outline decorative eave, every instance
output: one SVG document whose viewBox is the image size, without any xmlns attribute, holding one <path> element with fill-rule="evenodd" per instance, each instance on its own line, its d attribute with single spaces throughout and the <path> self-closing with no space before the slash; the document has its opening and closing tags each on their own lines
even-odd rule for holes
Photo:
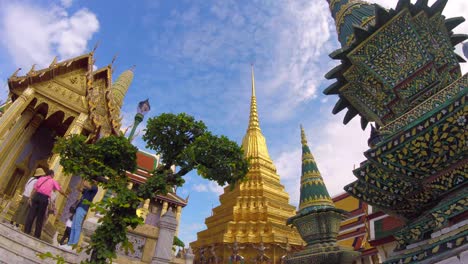
<svg viewBox="0 0 468 264">
<path fill-rule="evenodd" d="M 120 115 L 120 111 L 115 104 L 115 101 L 113 100 L 111 88 L 112 84 L 112 65 L 108 65 L 93 72 L 92 73 L 92 78 L 88 79 L 92 83 L 96 82 L 101 79 L 105 81 L 104 82 L 105 102 L 100 102 L 98 98 L 89 92 L 94 89 L 91 84 L 90 87 L 87 94 L 87 98 L 90 112 L 91 113 L 90 117 L 95 128 L 96 137 L 99 133 L 101 124 L 97 121 L 96 116 L 95 110 L 97 105 L 104 103 L 106 104 L 106 111 L 107 117 L 110 123 L 112 134 L 116 135 L 120 134 L 121 119 Z"/>
<path fill-rule="evenodd" d="M 179 206 L 184 207 L 187 205 L 187 201 L 184 199 L 180 197 L 175 193 L 174 193 L 171 192 L 166 195 L 156 195 L 156 199 L 163 200 L 161 201 L 166 201 L 169 203 L 171 203 Z"/>
<path fill-rule="evenodd" d="M 466 137 L 467 109 L 466 103 L 468 95 L 468 73 L 464 76 L 400 118 L 392 125 L 398 127 L 399 132 L 387 137 L 365 153 L 367 161 L 362 163 L 360 167 L 353 171 L 358 180 L 346 186 L 345 190 L 352 195 L 382 209 L 386 212 L 392 212 L 410 219 L 416 217 L 440 199 L 452 191 L 466 186 L 467 181 L 466 172 L 468 166 Z"/>
<path fill-rule="evenodd" d="M 340 59 L 342 64 L 337 66 L 324 76 L 328 79 L 336 79 L 338 80 L 323 91 L 324 95 L 338 95 L 339 99 L 331 113 L 336 114 L 347 108 L 347 112 L 342 123 L 346 124 L 358 114 L 361 116 L 361 125 L 362 129 L 366 129 L 368 122 L 377 120 L 368 120 L 341 94 L 340 89 L 348 83 L 346 79 L 343 75 L 352 65 L 347 55 L 362 43 L 366 39 L 377 32 L 378 30 L 402 11 L 406 9 L 414 16 L 420 12 L 426 12 L 429 16 L 433 16 L 437 14 L 441 14 L 448 0 L 438 0 L 429 8 L 427 0 L 419 0 L 413 5 L 410 0 L 400 0 L 395 9 L 388 10 L 376 4 L 375 7 L 375 21 L 371 24 L 367 23 L 365 28 L 364 25 L 353 25 L 354 31 L 354 39 L 348 45 L 336 50 L 329 55 L 333 59 Z M 468 35 L 464 34 L 453 34 L 452 29 L 464 21 L 464 17 L 453 18 L 445 19 L 445 25 L 449 33 L 452 45 L 453 46 L 467 39 Z M 463 58 L 457 55 L 459 62 L 464 62 Z"/>
<path fill-rule="evenodd" d="M 93 53 L 88 53 L 83 55 L 67 60 L 57 63 L 55 58 L 53 62 L 46 68 L 36 71 L 34 64 L 31 69 L 26 75 L 22 76 L 16 76 L 20 69 L 19 69 L 8 78 L 8 83 L 10 91 L 20 88 L 22 89 L 30 85 L 50 80 L 59 75 L 67 73 L 73 71 L 77 69 L 82 69 L 88 72 L 90 67 L 92 70 L 93 60 Z"/>
<path fill-rule="evenodd" d="M 170 192 L 165 195 L 156 195 L 154 199 L 157 201 L 158 200 L 166 201 L 171 204 L 174 204 L 179 206 L 184 207 L 188 204 L 188 200 L 179 197 L 176 193 Z M 148 172 L 140 169 L 133 173 L 127 172 L 126 174 L 132 182 L 142 184 L 146 182 L 147 178 L 153 176 Z"/>
</svg>

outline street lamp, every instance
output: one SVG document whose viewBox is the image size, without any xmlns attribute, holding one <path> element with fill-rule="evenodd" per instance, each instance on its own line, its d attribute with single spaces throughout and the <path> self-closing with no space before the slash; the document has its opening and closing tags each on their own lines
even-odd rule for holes
<svg viewBox="0 0 468 264">
<path fill-rule="evenodd" d="M 133 127 L 127 139 L 131 142 L 133 139 L 136 129 L 137 126 L 143 121 L 144 117 L 150 110 L 149 98 L 145 100 L 140 102 L 139 101 L 137 108 L 137 113 L 134 118 L 134 122 Z M 106 201 L 113 194 L 108 190 L 106 190 L 102 199 L 104 201 Z"/>
<path fill-rule="evenodd" d="M 146 99 L 146 100 L 139 102 L 137 108 L 137 113 L 134 118 L 134 122 L 133 127 L 130 133 L 128 138 L 130 142 L 132 141 L 137 127 L 143 120 L 145 115 L 149 112 L 151 108 L 149 103 L 149 99 Z"/>
</svg>

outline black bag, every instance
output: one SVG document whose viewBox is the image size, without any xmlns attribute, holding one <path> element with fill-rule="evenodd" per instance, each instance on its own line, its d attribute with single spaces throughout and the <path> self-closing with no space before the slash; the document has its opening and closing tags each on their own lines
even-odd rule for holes
<svg viewBox="0 0 468 264">
<path fill-rule="evenodd" d="M 73 214 L 75 213 L 77 208 L 81 202 L 81 199 L 77 199 L 70 207 L 69 212 Z"/>
</svg>

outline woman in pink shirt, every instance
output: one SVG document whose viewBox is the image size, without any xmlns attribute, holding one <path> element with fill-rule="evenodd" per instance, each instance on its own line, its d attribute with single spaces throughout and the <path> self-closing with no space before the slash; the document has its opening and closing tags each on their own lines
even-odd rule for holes
<svg viewBox="0 0 468 264">
<path fill-rule="evenodd" d="M 24 230 L 25 233 L 30 234 L 34 220 L 36 219 L 36 223 L 34 235 L 36 238 L 40 238 L 42 230 L 44 219 L 44 215 L 47 209 L 49 199 L 52 191 L 56 190 L 66 197 L 66 194 L 62 191 L 60 186 L 57 181 L 53 180 L 54 173 L 51 169 L 47 175 L 42 177 L 35 182 L 32 198 L 30 198 L 30 209 L 28 213 Z"/>
</svg>

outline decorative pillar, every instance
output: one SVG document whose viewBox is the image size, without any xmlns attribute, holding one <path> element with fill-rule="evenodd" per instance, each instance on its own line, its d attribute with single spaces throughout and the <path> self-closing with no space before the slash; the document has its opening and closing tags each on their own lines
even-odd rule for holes
<svg viewBox="0 0 468 264">
<path fill-rule="evenodd" d="M 195 255 L 194 255 L 192 250 L 190 246 L 185 254 L 185 264 L 193 264 L 194 259 Z"/>
<path fill-rule="evenodd" d="M 175 232 L 177 226 L 176 219 L 172 210 L 168 210 L 166 214 L 164 214 L 160 221 L 158 225 L 160 230 L 154 256 L 152 260 L 151 264 L 168 264 L 171 260 L 173 256 L 172 249 L 173 241 Z"/>
<path fill-rule="evenodd" d="M 137 212 L 144 220 L 146 223 L 146 218 L 149 212 L 150 199 L 146 199 L 144 202 L 143 206 L 137 210 Z"/>
<path fill-rule="evenodd" d="M 13 155 L 10 154 L 14 152 L 19 147 L 17 143 L 18 139 L 23 135 L 24 130 L 27 125 L 31 120 L 34 114 L 34 108 L 28 107 L 23 113 L 17 122 L 16 121 L 13 127 L 0 144 L 0 159 L 2 162 L 1 166 L 9 167 L 17 160 L 13 160 Z M 2 187 L 2 193 L 3 191 L 3 187 L 7 185 L 7 181 L 3 180 L 8 175 L 12 175 L 13 171 L 4 170 L 0 170 L 0 183 Z"/>
<path fill-rule="evenodd" d="M 0 138 L 3 138 L 6 132 L 13 126 L 16 119 L 24 110 L 29 104 L 33 100 L 35 92 L 33 88 L 29 87 L 25 89 L 21 96 L 20 96 L 15 100 L 4 114 L 0 118 Z"/>
<path fill-rule="evenodd" d="M 7 172 L 6 176 L 0 180 L 0 185 L 2 189 L 7 184 L 12 173 L 16 165 L 16 161 L 23 150 L 27 142 L 30 141 L 31 137 L 38 127 L 43 120 L 44 116 L 40 114 L 36 114 L 33 118 L 29 124 L 24 131 L 22 135 L 15 143 L 15 148 L 10 151 L 9 155 L 11 162 L 3 162 L 0 166 L 0 172 Z"/>
<path fill-rule="evenodd" d="M 163 205 L 162 207 L 160 216 L 162 217 L 167 211 L 168 207 L 168 203 L 167 201 L 163 201 Z"/>
<path fill-rule="evenodd" d="M 60 164 L 60 155 L 55 154 L 50 158 L 49 165 L 50 169 L 54 170 L 55 175 L 54 179 L 59 183 L 63 190 L 66 190 L 70 182 L 71 176 L 65 176 L 62 172 L 63 168 Z M 64 136 L 74 135 L 77 134 L 81 134 L 85 123 L 88 117 L 88 115 L 84 113 L 80 113 L 79 117 L 76 117 L 68 129 Z M 65 204 L 65 197 L 59 194 L 56 199 L 56 205 L 59 213 L 56 215 L 51 215 L 48 220 L 52 223 L 54 223 L 56 219 L 61 213 Z"/>
<path fill-rule="evenodd" d="M 181 214 L 182 208 L 181 206 L 177 206 L 176 209 L 176 216 L 177 226 L 175 234 L 177 236 L 178 234 L 180 223 Z"/>
</svg>

